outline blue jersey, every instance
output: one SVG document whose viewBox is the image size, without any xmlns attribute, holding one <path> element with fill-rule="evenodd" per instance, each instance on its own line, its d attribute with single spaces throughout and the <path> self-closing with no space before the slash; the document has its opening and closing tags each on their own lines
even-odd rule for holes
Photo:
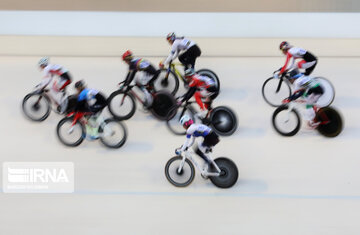
<svg viewBox="0 0 360 235">
<path fill-rule="evenodd" d="M 87 88 L 83 90 L 82 90 L 80 94 L 78 96 L 78 100 L 79 102 L 81 101 L 85 101 L 83 100 L 89 101 L 95 98 L 95 96 L 100 92 L 98 91 L 93 89 L 89 89 Z"/>
</svg>

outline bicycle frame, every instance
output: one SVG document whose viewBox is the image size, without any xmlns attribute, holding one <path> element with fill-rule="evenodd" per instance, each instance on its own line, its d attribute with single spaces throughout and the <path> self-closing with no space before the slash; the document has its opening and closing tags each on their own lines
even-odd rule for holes
<svg viewBox="0 0 360 235">
<path fill-rule="evenodd" d="M 202 169 L 202 168 L 197 161 L 193 158 L 191 153 L 188 151 L 184 151 L 186 152 L 182 154 L 182 160 L 178 169 L 178 173 L 181 173 L 181 171 L 185 163 L 185 160 L 188 159 L 195 165 L 198 170 L 200 170 L 201 174 L 202 175 L 206 177 L 211 176 L 220 176 L 221 171 L 219 167 L 217 165 L 213 159 L 209 158 L 211 162 L 211 163 L 215 168 L 217 172 L 209 172 L 206 170 Z"/>
<path fill-rule="evenodd" d="M 129 93 L 135 97 L 140 103 L 144 104 L 144 102 L 141 98 L 141 97 L 137 95 L 135 91 L 132 90 L 132 89 L 134 86 L 138 87 L 138 85 L 134 85 L 130 86 L 130 85 L 127 87 L 131 88 L 127 91 L 129 92 L 124 93 L 124 96 L 123 96 L 121 101 L 121 105 L 123 105 L 123 103 L 125 99 L 125 98 L 128 94 L 126 93 Z M 120 90 L 125 88 L 122 88 L 124 87 L 120 88 Z"/>
</svg>

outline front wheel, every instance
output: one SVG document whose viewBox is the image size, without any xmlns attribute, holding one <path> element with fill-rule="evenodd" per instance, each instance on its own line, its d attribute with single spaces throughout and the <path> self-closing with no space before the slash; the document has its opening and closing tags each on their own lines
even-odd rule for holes
<svg viewBox="0 0 360 235">
<path fill-rule="evenodd" d="M 117 120 L 113 119 L 106 119 L 103 124 L 101 124 L 99 128 L 100 140 L 104 145 L 110 148 L 119 148 L 125 144 L 127 137 L 127 133 L 125 125 L 121 122 Z"/>
<path fill-rule="evenodd" d="M 151 107 L 150 110 L 153 115 L 160 120 L 167 120 L 168 115 L 171 108 L 175 106 L 176 102 L 175 98 L 171 94 L 166 91 L 158 91 L 154 96 L 153 102 Z"/>
<path fill-rule="evenodd" d="M 136 105 L 134 97 L 127 92 L 125 92 L 121 90 L 117 90 L 110 95 L 107 102 L 108 102 L 108 107 L 109 111 L 113 116 L 115 119 L 120 120 L 126 120 L 131 118 L 134 114 L 136 110 Z"/>
<path fill-rule="evenodd" d="M 30 120 L 38 122 L 43 121 L 50 115 L 51 109 L 51 102 L 49 98 L 45 95 L 44 94 L 40 94 L 30 93 L 24 97 L 22 104 L 22 109 L 24 113 Z"/>
<path fill-rule="evenodd" d="M 181 117 L 186 114 L 187 115 L 193 120 L 194 120 L 194 116 L 193 112 L 191 108 L 174 106 L 172 109 L 170 109 L 166 122 L 168 128 L 173 134 L 178 135 L 185 135 L 186 133 L 186 131 L 180 122 Z"/>
<path fill-rule="evenodd" d="M 61 120 L 60 121 L 57 126 L 57 135 L 59 139 L 64 145 L 68 146 L 73 147 L 77 146 L 81 144 L 86 135 L 85 129 L 83 125 L 79 122 L 77 122 L 73 125 L 72 126 L 73 121 L 73 117 L 66 117 Z"/>
<path fill-rule="evenodd" d="M 330 105 L 333 101 L 335 97 L 335 89 L 331 82 L 327 79 L 323 77 L 315 77 L 314 80 L 319 83 L 321 87 L 322 87 L 324 92 L 320 97 L 316 103 L 318 107 L 326 107 Z"/>
<path fill-rule="evenodd" d="M 237 129 L 238 123 L 236 115 L 230 108 L 224 106 L 220 106 L 211 110 L 210 117 L 210 125 L 215 132 L 219 135 L 225 136 L 229 136 L 233 134 L 236 130 Z"/>
<path fill-rule="evenodd" d="M 155 91 L 165 90 L 172 94 L 173 95 L 175 95 L 178 90 L 179 86 L 179 80 L 176 74 L 172 71 L 168 72 L 168 69 L 161 69 L 160 73 L 156 80 L 154 81 L 154 85 Z"/>
<path fill-rule="evenodd" d="M 214 160 L 214 161 L 219 168 L 220 170 L 220 175 L 218 176 L 213 176 L 209 177 L 209 178 L 214 185 L 220 188 L 229 188 L 231 187 L 237 182 L 239 173 L 236 164 L 231 160 L 227 158 L 222 157 Z M 209 167 L 214 170 L 213 166 Z"/>
<path fill-rule="evenodd" d="M 197 71 L 196 72 L 196 73 L 202 76 L 205 76 L 209 78 L 214 82 L 216 90 L 215 94 L 212 97 L 212 99 L 214 99 L 218 96 L 220 89 L 220 81 L 217 75 L 212 71 L 208 69 L 201 69 Z"/>
<path fill-rule="evenodd" d="M 278 107 L 282 105 L 283 100 L 291 95 L 291 90 L 290 85 L 286 82 L 280 79 L 276 79 L 272 77 L 267 79 L 264 83 L 262 87 L 262 94 L 265 101 L 270 105 L 274 107 Z"/>
<path fill-rule="evenodd" d="M 343 128 L 343 122 L 341 116 L 338 111 L 330 107 L 325 107 L 327 108 L 320 108 L 316 114 L 316 120 L 320 122 L 319 126 L 317 128 L 320 134 L 321 134 L 327 137 L 334 137 L 338 136 L 341 132 Z"/>
<path fill-rule="evenodd" d="M 186 158 L 184 162 L 183 157 L 179 156 L 175 156 L 168 161 L 165 167 L 165 175 L 168 181 L 172 184 L 177 187 L 185 187 L 189 185 L 193 180 L 195 176 L 195 170 L 193 164 L 187 159 Z M 183 162 L 185 164 L 181 166 Z"/>
<path fill-rule="evenodd" d="M 285 136 L 293 136 L 299 131 L 301 123 L 300 121 L 300 117 L 297 111 L 296 112 L 293 108 L 291 111 L 287 105 L 284 105 L 279 107 L 274 111 L 272 118 L 272 123 L 274 128 L 280 135 Z"/>
</svg>

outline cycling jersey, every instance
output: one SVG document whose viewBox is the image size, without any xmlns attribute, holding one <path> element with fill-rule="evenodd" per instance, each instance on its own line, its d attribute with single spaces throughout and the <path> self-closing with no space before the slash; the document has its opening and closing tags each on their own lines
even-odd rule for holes
<svg viewBox="0 0 360 235">
<path fill-rule="evenodd" d="M 200 136 L 205 138 L 205 137 L 211 133 L 212 133 L 212 129 L 205 125 L 201 124 L 193 124 L 187 129 L 186 134 L 186 140 L 184 144 L 182 145 L 181 150 L 181 151 L 185 151 L 188 148 L 193 145 L 195 138 Z"/>
<path fill-rule="evenodd" d="M 187 50 L 196 44 L 195 42 L 186 38 L 178 38 L 173 42 L 171 51 L 169 55 L 166 60 L 165 59 L 164 65 L 167 65 L 171 61 L 175 59 L 176 59 L 180 52 L 180 51 Z"/>
<path fill-rule="evenodd" d="M 207 76 L 203 76 L 195 74 L 195 75 L 192 76 L 192 79 L 190 83 L 189 82 L 189 87 L 206 88 L 208 88 L 215 85 L 214 81 L 208 77 Z"/>
</svg>

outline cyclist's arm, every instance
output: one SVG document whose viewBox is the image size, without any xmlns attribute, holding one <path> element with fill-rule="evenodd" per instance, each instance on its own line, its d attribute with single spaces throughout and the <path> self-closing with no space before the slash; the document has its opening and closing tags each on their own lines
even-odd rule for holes
<svg viewBox="0 0 360 235">
<path fill-rule="evenodd" d="M 169 55 L 163 64 L 166 65 L 168 65 L 170 62 L 171 61 L 177 58 L 178 54 L 179 54 L 179 50 L 178 47 L 179 43 L 177 39 L 173 44 L 172 47 L 171 51 Z"/>
<path fill-rule="evenodd" d="M 186 138 L 186 140 L 184 144 L 182 145 L 181 150 L 181 151 L 185 151 L 190 147 L 192 146 L 195 140 L 195 139 L 192 135 L 187 133 Z"/>
<path fill-rule="evenodd" d="M 129 70 L 129 71 L 126 77 L 125 82 L 125 86 L 129 85 L 133 80 L 135 76 L 136 72 L 136 70 Z"/>
<path fill-rule="evenodd" d="M 285 63 L 281 70 L 280 69 L 279 75 L 280 75 L 285 72 L 286 69 L 288 65 L 290 58 L 291 60 L 292 55 L 288 52 L 287 54 Z"/>
<path fill-rule="evenodd" d="M 302 89 L 297 90 L 292 94 L 294 95 L 291 95 L 288 99 L 292 101 L 292 100 L 296 100 L 297 99 L 303 95 L 304 95 L 304 94 L 306 90 L 307 89 L 302 88 Z"/>
</svg>

